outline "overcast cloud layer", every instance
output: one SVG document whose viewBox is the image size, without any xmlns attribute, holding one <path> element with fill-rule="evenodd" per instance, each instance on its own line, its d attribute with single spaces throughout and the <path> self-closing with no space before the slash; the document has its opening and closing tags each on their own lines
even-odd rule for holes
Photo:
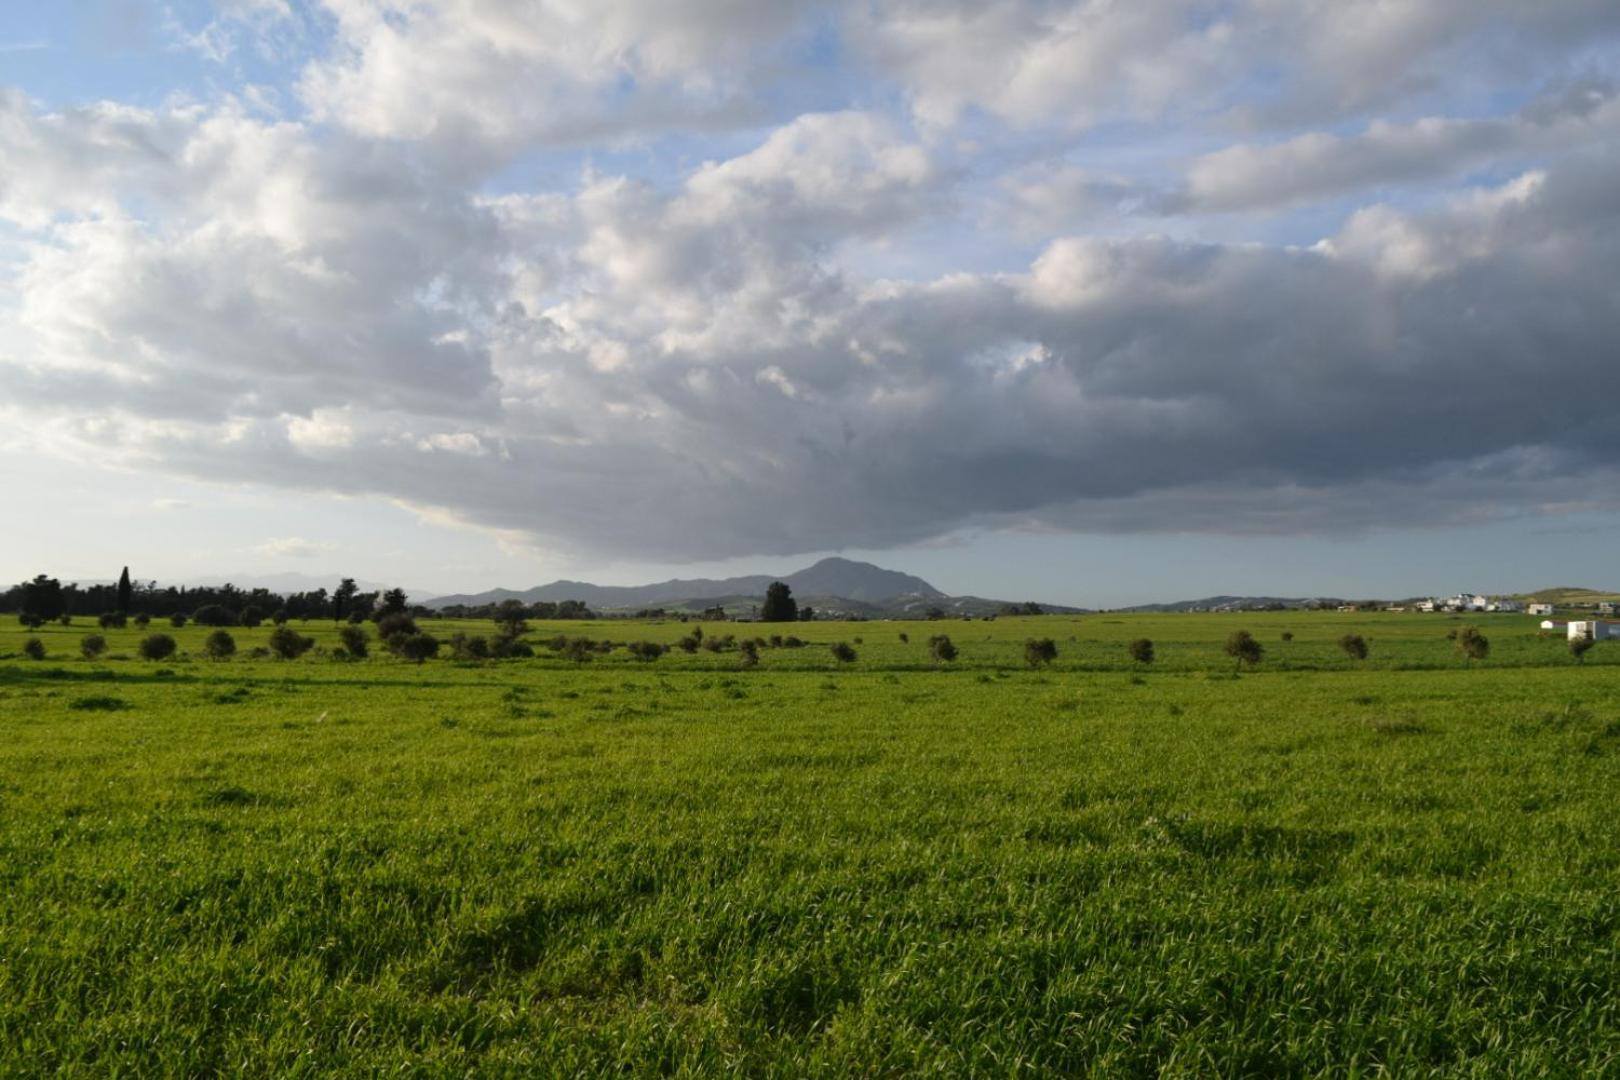
<svg viewBox="0 0 1620 1080">
<path fill-rule="evenodd" d="M 0 418 L 13 442 L 162 473 L 379 496 L 555 549 L 674 559 L 894 546 L 970 528 L 1315 533 L 1620 505 L 1620 6 L 1608 1 L 1003 0 L 999 3 L 501 0 L 237 0 L 207 24 L 173 26 L 174 46 L 208 55 L 227 90 L 148 103 L 41 104 L 24 86 L 0 92 Z M 240 77 L 245 55 L 285 72 L 279 89 Z"/>
</svg>

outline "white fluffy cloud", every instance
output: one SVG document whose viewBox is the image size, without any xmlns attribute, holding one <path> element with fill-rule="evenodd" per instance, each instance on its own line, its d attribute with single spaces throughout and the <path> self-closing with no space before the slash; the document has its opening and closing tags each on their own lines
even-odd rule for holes
<svg viewBox="0 0 1620 1080">
<path fill-rule="evenodd" d="M 13 298 L 0 301 L 0 414 L 44 445 L 171 474 L 379 496 L 544 545 L 670 559 L 892 545 L 975 525 L 1095 529 L 1330 530 L 1420 520 L 1452 520 L 1619 499 L 1608 404 L 1620 391 L 1613 355 L 1620 253 L 1620 146 L 1606 82 L 1574 75 L 1581 37 L 1610 27 L 1609 6 L 1576 3 L 1532 27 L 1519 6 L 1457 4 L 1043 3 L 579 5 L 460 0 L 328 0 L 337 39 L 301 71 L 308 113 L 272 120 L 235 104 L 50 109 L 13 92 L 0 99 L 0 241 Z M 661 171 L 569 165 L 567 182 L 536 184 L 497 169 L 510 155 L 605 131 L 680 130 L 732 110 L 751 116 L 771 60 L 832 19 L 849 60 L 883 73 L 867 103 L 786 116 Z M 1410 83 L 1409 112 L 1237 143 L 1217 124 L 1161 150 L 1190 170 L 1143 183 L 1129 154 L 1096 161 L 1106 137 L 1028 135 L 1031 129 L 1188 111 L 1201 86 L 1221 123 L 1274 106 L 1268 74 L 1327 116 L 1353 117 Z M 1517 32 L 1536 56 L 1567 50 L 1563 85 L 1522 92 L 1510 111 L 1426 121 L 1431 86 L 1471 78 L 1445 60 Z M 1200 213 L 1302 206 L 1365 188 L 1439 181 L 1420 197 L 1363 205 L 1295 243 L 1200 235 Z M 1072 206 L 1132 203 L 1160 213 L 1106 238 L 1075 230 Z M 977 201 L 987 183 L 1018 201 L 1020 238 L 1010 243 Z M 1378 81 L 1346 56 L 1401 73 Z M 1482 166 L 1511 170 L 1451 186 Z"/>
</svg>

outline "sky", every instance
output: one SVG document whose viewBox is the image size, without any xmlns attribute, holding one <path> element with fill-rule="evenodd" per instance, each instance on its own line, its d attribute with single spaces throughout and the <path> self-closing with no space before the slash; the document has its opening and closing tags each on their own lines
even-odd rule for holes
<svg viewBox="0 0 1620 1080">
<path fill-rule="evenodd" d="M 1620 11 L 1614 0 L 617 0 L 66 0 L 0 7 L 0 577 L 201 579 L 342 574 L 438 594 L 573 578 L 609 583 L 792 570 L 833 552 L 921 575 L 948 592 L 1099 607 L 1224 594 L 1398 596 L 1620 583 L 1612 552 L 1620 521 Z"/>
</svg>

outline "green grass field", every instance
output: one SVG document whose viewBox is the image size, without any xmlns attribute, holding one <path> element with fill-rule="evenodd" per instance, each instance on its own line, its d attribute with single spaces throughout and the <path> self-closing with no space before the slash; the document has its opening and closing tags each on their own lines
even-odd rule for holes
<svg viewBox="0 0 1620 1080">
<path fill-rule="evenodd" d="M 182 655 L 157 665 L 134 659 L 139 631 L 115 631 L 102 661 L 78 658 L 83 626 L 45 628 L 46 659 L 23 659 L 21 627 L 0 627 L 0 1071 L 7 1075 L 1152 1075 L 1615 1075 L 1620 1069 L 1620 643 L 1600 643 L 1580 666 L 1530 618 L 1479 616 L 1492 653 L 1470 665 L 1444 635 L 1469 621 L 1438 616 L 1271 613 L 705 627 L 710 634 L 796 633 L 809 647 L 762 650 L 758 668 L 740 669 L 737 653 L 673 652 L 650 664 L 616 651 L 581 665 L 554 657 L 477 663 L 200 658 L 203 629 L 174 630 Z M 530 632 L 673 642 L 690 626 L 610 622 L 534 626 Z M 1243 626 L 1268 650 L 1258 669 L 1236 675 L 1220 643 Z M 1060 655 L 1051 669 L 1028 670 L 1021 646 L 1029 636 L 1054 638 Z M 925 640 L 945 631 L 962 651 L 954 665 L 931 664 Z M 1124 646 L 1143 635 L 1157 643 L 1158 663 L 1139 671 Z M 1346 631 L 1367 636 L 1372 657 L 1353 663 L 1335 644 Z M 851 642 L 859 660 L 839 666 L 826 644 Z M 266 628 L 236 632 L 244 651 L 268 638 Z M 330 626 L 308 624 L 323 650 L 337 645 Z"/>
</svg>

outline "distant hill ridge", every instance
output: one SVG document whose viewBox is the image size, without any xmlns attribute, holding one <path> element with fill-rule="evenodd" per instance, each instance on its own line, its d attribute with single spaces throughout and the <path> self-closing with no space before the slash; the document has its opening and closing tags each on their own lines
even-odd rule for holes
<svg viewBox="0 0 1620 1080">
<path fill-rule="evenodd" d="M 679 579 L 639 586 L 603 586 L 585 582 L 562 580 L 525 590 L 495 589 L 479 593 L 446 595 L 425 601 L 427 607 L 478 606 L 514 599 L 529 603 L 581 600 L 594 610 L 623 610 L 675 605 L 685 601 L 763 596 L 771 582 L 784 581 L 798 597 L 836 597 L 864 604 L 875 604 L 903 597 L 946 601 L 947 595 L 919 577 L 840 557 L 829 557 L 801 570 L 785 575 L 751 575 L 722 579 Z"/>
</svg>

